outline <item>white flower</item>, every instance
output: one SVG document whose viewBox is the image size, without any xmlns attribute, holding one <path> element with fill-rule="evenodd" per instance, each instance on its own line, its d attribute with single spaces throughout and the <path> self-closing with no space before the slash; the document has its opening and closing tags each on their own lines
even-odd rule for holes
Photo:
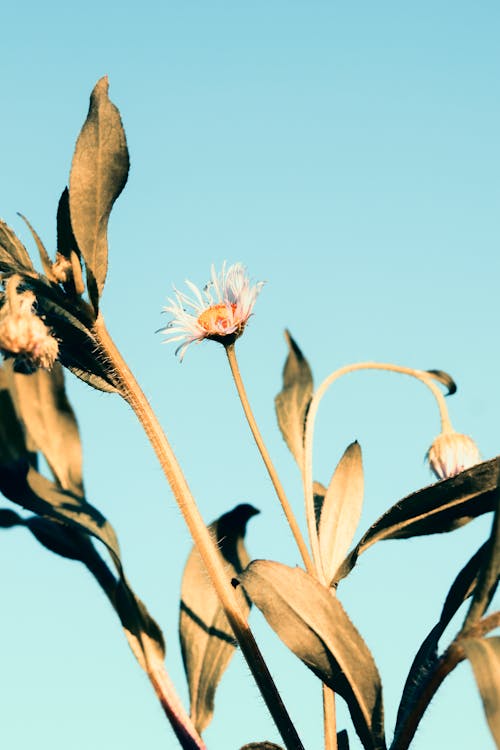
<svg viewBox="0 0 500 750">
<path fill-rule="evenodd" d="M 431 469 L 438 479 L 445 479 L 456 475 L 481 461 L 480 453 L 475 443 L 469 436 L 453 432 L 443 432 L 435 439 L 427 454 L 427 458 Z"/>
<path fill-rule="evenodd" d="M 168 305 L 163 309 L 174 317 L 162 331 L 167 334 L 166 342 L 181 342 L 176 351 L 181 362 L 189 345 L 194 342 L 199 343 L 205 339 L 212 339 L 224 344 L 229 344 L 241 335 L 254 307 L 255 302 L 264 282 L 259 282 L 252 286 L 242 263 L 237 263 L 227 268 L 224 262 L 221 272 L 217 274 L 213 265 L 211 269 L 211 279 L 201 292 L 190 280 L 185 282 L 194 296 L 190 297 L 174 287 L 175 299 L 168 299 Z"/>
</svg>

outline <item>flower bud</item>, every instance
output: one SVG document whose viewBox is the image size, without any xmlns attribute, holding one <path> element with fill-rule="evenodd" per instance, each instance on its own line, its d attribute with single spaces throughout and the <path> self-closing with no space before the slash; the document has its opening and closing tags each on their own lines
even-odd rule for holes
<svg viewBox="0 0 500 750">
<path fill-rule="evenodd" d="M 59 344 L 43 321 L 35 314 L 33 308 L 36 298 L 31 291 L 18 292 L 19 278 L 12 277 L 7 281 L 5 301 L 0 311 L 0 349 L 4 354 L 14 356 L 31 370 L 39 367 L 50 369 L 58 356 Z"/>
<path fill-rule="evenodd" d="M 469 436 L 452 431 L 448 431 L 440 434 L 434 441 L 427 454 L 430 468 L 439 480 L 448 478 L 456 475 L 481 461 L 480 453 L 475 443 Z"/>
</svg>

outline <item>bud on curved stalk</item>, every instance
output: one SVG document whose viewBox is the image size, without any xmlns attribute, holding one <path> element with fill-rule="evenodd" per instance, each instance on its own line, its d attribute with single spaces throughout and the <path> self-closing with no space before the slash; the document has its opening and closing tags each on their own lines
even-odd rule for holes
<svg viewBox="0 0 500 750">
<path fill-rule="evenodd" d="M 439 435 L 432 444 L 426 456 L 431 470 L 439 480 L 450 478 L 480 462 L 481 458 L 479 451 L 473 440 L 469 436 L 448 430 Z"/>
<path fill-rule="evenodd" d="M 251 314 L 257 297 L 265 282 L 259 282 L 252 286 L 243 264 L 239 263 L 234 264 L 227 269 L 224 262 L 221 272 L 217 274 L 213 265 L 211 269 L 211 279 L 201 292 L 191 281 L 185 281 L 194 296 L 190 297 L 174 288 L 175 300 L 169 299 L 164 311 L 172 314 L 173 318 L 162 331 L 166 333 L 168 342 L 181 342 L 175 353 L 182 360 L 189 345 L 193 343 L 199 343 L 205 339 L 214 340 L 225 345 L 232 343 L 241 335 Z"/>
<path fill-rule="evenodd" d="M 40 368 L 51 369 L 59 353 L 59 346 L 57 341 L 52 335 L 50 330 L 34 312 L 36 301 L 35 295 L 31 291 L 17 292 L 21 279 L 15 275 L 7 279 L 4 303 L 0 311 L 0 349 L 4 355 L 15 357 L 17 363 L 21 363 L 30 370 Z"/>
</svg>

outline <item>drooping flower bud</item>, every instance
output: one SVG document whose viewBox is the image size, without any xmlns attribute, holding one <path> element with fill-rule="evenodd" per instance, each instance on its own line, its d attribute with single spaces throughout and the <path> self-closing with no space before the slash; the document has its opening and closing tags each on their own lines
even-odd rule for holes
<svg viewBox="0 0 500 750">
<path fill-rule="evenodd" d="M 473 440 L 469 436 L 452 431 L 447 431 L 440 434 L 434 441 L 427 454 L 427 458 L 431 469 L 438 479 L 445 479 L 456 475 L 481 461 L 481 457 L 478 449 Z"/>
<path fill-rule="evenodd" d="M 6 355 L 14 356 L 19 361 L 26 365 L 30 370 L 39 368 L 50 369 L 53 365 L 58 355 L 59 347 L 57 340 L 52 336 L 50 330 L 40 318 L 34 313 L 35 296 L 31 291 L 17 292 L 20 281 L 19 277 L 13 275 L 6 283 L 6 291 L 4 304 L 0 310 L 0 350 Z"/>
</svg>

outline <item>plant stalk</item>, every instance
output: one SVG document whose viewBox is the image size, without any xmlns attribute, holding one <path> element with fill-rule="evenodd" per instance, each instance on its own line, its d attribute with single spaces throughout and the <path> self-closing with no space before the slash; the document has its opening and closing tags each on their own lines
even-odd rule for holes
<svg viewBox="0 0 500 750">
<path fill-rule="evenodd" d="M 340 368 L 329 375 L 318 388 L 311 401 L 307 415 L 304 442 L 304 454 L 303 481 L 307 521 L 311 548 L 314 562 L 322 582 L 329 584 L 324 578 L 321 561 L 314 509 L 312 453 L 315 420 L 319 405 L 328 388 L 337 380 L 344 375 L 359 370 L 384 370 L 411 376 L 419 380 L 431 390 L 437 402 L 440 414 L 442 432 L 449 432 L 453 430 L 444 397 L 442 393 L 429 374 L 423 371 L 396 365 L 389 363 L 363 362 L 349 365 Z"/>
<path fill-rule="evenodd" d="M 336 716 L 335 694 L 333 690 L 324 684 L 322 685 L 323 701 L 324 730 L 325 750 L 337 750 L 337 739 Z"/>
<path fill-rule="evenodd" d="M 277 473 L 261 434 L 252 411 L 240 372 L 235 350 L 235 345 L 232 343 L 224 347 L 226 352 L 231 371 L 244 412 L 251 431 L 279 500 L 284 513 L 293 535 L 306 569 L 311 575 L 315 575 L 315 568 L 299 526 Z"/>
<path fill-rule="evenodd" d="M 266 704 L 288 750 L 305 750 L 293 725 L 247 622 L 240 608 L 220 555 L 203 520 L 173 451 L 148 401 L 107 331 L 100 313 L 94 327 L 94 334 L 104 356 L 113 369 L 115 381 L 123 398 L 128 402 L 139 420 L 158 458 L 190 533 L 225 612 L 227 618 Z"/>
</svg>

